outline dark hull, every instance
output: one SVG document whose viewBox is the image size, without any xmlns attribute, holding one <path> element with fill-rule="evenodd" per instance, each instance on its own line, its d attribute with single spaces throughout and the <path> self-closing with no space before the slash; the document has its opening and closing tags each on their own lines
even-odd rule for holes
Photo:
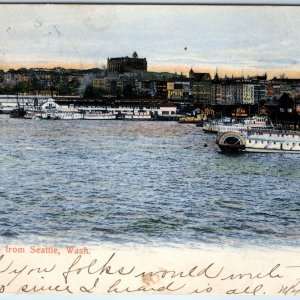
<svg viewBox="0 0 300 300">
<path fill-rule="evenodd" d="M 13 118 L 24 118 L 24 117 L 26 113 L 24 109 L 22 108 L 18 108 L 20 109 L 13 109 L 10 113 L 10 117 Z"/>
</svg>

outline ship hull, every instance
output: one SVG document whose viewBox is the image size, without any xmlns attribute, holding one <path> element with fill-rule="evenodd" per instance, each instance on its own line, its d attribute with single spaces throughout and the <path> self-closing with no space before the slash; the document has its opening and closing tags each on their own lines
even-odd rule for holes
<svg viewBox="0 0 300 300">
<path fill-rule="evenodd" d="M 133 121 L 145 121 L 152 120 L 152 117 L 151 116 L 141 115 L 125 115 L 124 118 L 124 120 Z"/>
<path fill-rule="evenodd" d="M 116 116 L 111 114 L 106 115 L 94 114 L 88 114 L 84 115 L 83 119 L 86 120 L 115 120 L 116 118 Z"/>
<path fill-rule="evenodd" d="M 252 148 L 246 147 L 244 151 L 247 152 L 264 153 L 296 153 L 300 154 L 300 150 L 286 150 L 270 149 L 264 149 Z"/>
</svg>

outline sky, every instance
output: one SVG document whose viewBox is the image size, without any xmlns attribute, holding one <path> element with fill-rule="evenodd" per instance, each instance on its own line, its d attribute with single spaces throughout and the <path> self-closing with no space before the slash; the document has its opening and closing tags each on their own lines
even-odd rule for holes
<svg viewBox="0 0 300 300">
<path fill-rule="evenodd" d="M 300 78 L 300 6 L 241 6 L 165 5 L 96 5 L 14 4 L 0 4 L 0 68 L 6 70 L 10 68 L 31 67 L 52 67 L 56 66 L 80 68 L 106 67 L 108 57 L 131 56 L 135 50 L 141 58 L 147 58 L 149 71 L 167 71 L 187 74 L 192 67 L 195 72 L 209 72 L 213 75 L 217 70 L 220 75 L 234 76 L 263 74 L 267 71 L 268 77 L 282 75 Z"/>
</svg>

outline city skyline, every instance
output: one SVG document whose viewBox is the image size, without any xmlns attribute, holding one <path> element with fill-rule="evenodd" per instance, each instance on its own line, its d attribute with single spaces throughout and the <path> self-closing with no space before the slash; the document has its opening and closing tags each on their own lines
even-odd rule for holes
<svg viewBox="0 0 300 300">
<path fill-rule="evenodd" d="M 60 67 L 85 69 L 90 68 L 105 68 L 108 57 L 131 56 L 135 50 L 141 58 L 147 58 L 149 71 L 167 71 L 187 74 L 191 68 L 198 72 L 209 72 L 213 74 L 217 70 L 220 75 L 246 76 L 267 73 L 269 78 L 283 74 L 287 77 L 300 78 L 299 66 L 300 42 L 297 33 L 300 23 L 298 17 L 299 7 L 223 6 L 166 6 L 154 5 L 150 6 L 120 5 L 25 5 L 1 4 L 0 19 L 2 34 L 0 58 L 0 68 L 6 70 L 10 68 L 31 67 Z"/>
</svg>

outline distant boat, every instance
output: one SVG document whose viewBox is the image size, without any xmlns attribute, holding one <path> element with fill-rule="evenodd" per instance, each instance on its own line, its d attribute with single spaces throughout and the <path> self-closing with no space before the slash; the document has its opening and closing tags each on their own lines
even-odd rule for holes
<svg viewBox="0 0 300 300">
<path fill-rule="evenodd" d="M 266 117 L 254 116 L 255 117 L 241 119 L 238 121 L 235 119 L 230 118 L 226 118 L 218 120 L 213 120 L 209 122 L 205 122 L 203 126 L 203 130 L 208 133 L 212 133 L 219 134 L 223 132 L 230 131 L 234 131 L 238 132 L 250 129 L 270 129 L 274 128 L 273 125 L 270 120 Z"/>
<path fill-rule="evenodd" d="M 237 123 L 227 123 L 225 122 L 218 124 L 218 134 L 225 132 L 231 131 L 235 131 L 237 132 L 254 129 L 273 129 L 274 127 L 270 120 L 266 117 L 255 116 L 253 117 L 244 119 Z"/>
<path fill-rule="evenodd" d="M 140 121 L 147 120 L 151 120 L 152 118 L 149 114 L 149 116 L 144 115 L 144 116 L 141 115 L 127 114 L 125 115 L 124 116 L 124 120 L 142 120 Z"/>
<path fill-rule="evenodd" d="M 205 114 L 198 114 L 195 116 L 186 116 L 179 118 L 179 123 L 195 124 L 199 124 L 203 125 L 204 122 L 207 118 Z"/>
<path fill-rule="evenodd" d="M 216 134 L 218 133 L 218 127 L 221 125 L 229 125 L 233 124 L 234 120 L 230 118 L 225 118 L 221 119 L 217 119 L 213 120 L 205 121 L 203 125 L 203 131 L 207 133 L 211 133 Z"/>
<path fill-rule="evenodd" d="M 137 120 L 143 121 L 148 120 L 152 120 L 152 118 L 151 114 L 147 111 L 139 110 L 141 111 L 131 113 L 127 113 L 123 115 L 123 119 L 126 120 Z"/>
<path fill-rule="evenodd" d="M 41 118 L 43 119 L 60 120 L 74 120 L 83 119 L 83 115 L 81 112 L 77 111 L 58 111 L 56 112 L 46 112 L 41 114 Z"/>
</svg>

